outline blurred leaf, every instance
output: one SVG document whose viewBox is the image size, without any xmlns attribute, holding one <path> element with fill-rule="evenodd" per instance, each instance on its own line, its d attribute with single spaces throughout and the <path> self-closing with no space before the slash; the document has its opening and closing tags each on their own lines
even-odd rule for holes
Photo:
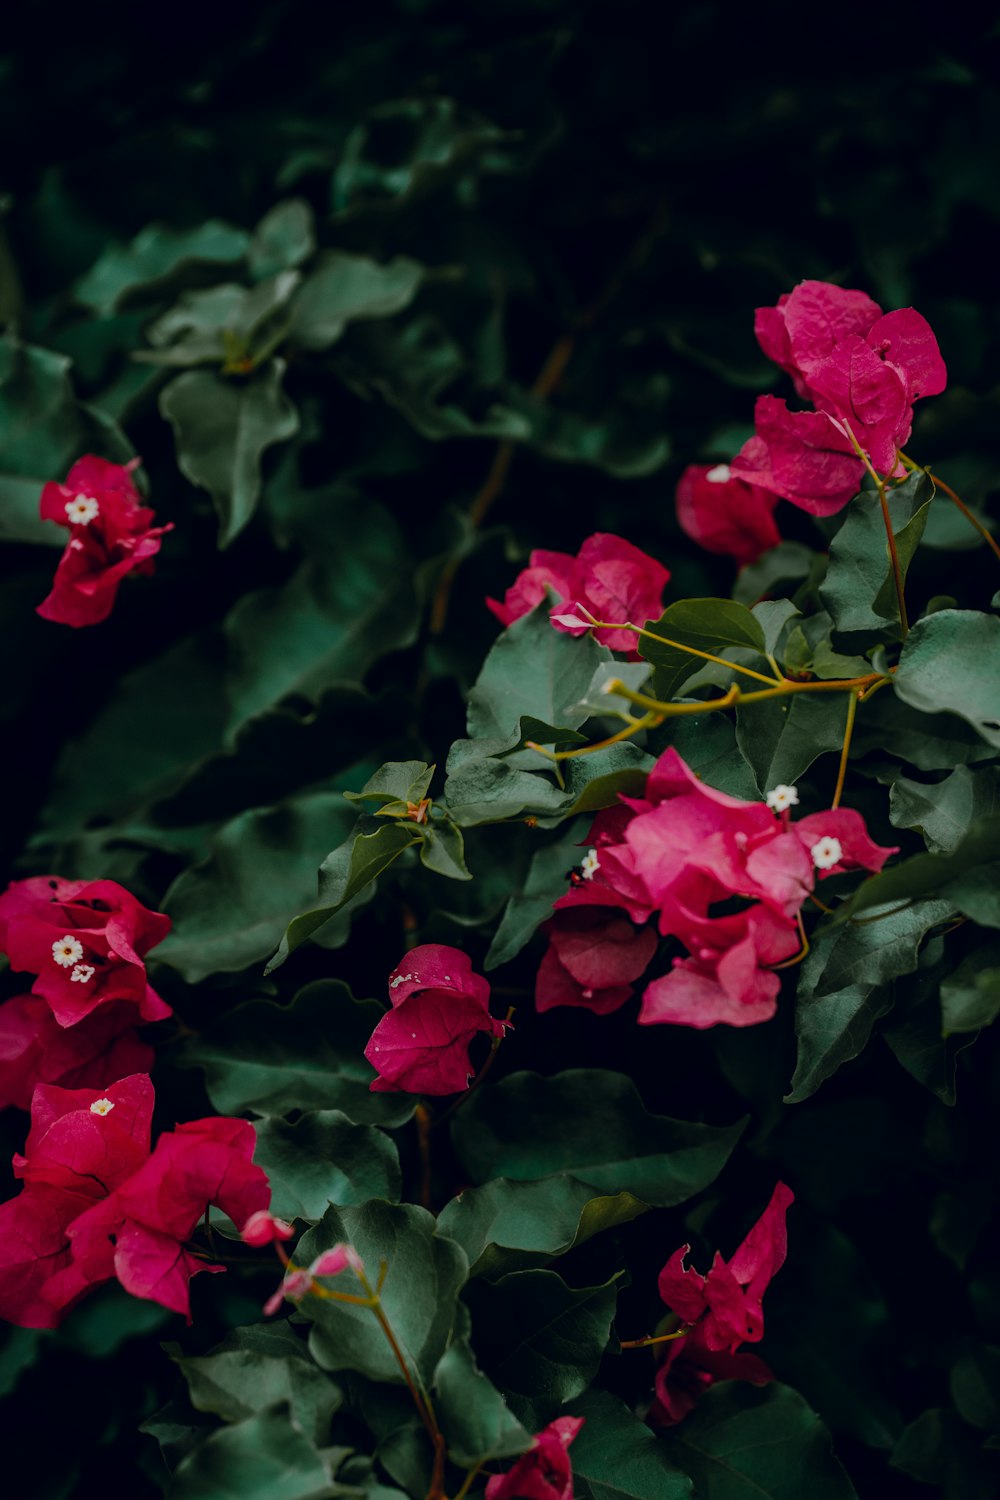
<svg viewBox="0 0 1000 1500">
<path fill-rule="evenodd" d="M 246 232 L 211 218 L 195 230 L 175 231 L 157 223 L 147 226 L 127 245 L 111 245 L 74 287 L 76 299 L 105 317 L 140 291 L 148 295 L 164 292 L 190 270 L 202 266 L 232 265 L 242 260 L 250 243 Z"/>
<path fill-rule="evenodd" d="M 945 1033 L 978 1031 L 982 1027 L 990 1025 L 1000 1012 L 1000 943 L 993 942 L 966 956 L 956 969 L 942 981 L 940 991 L 942 1028 Z"/>
<path fill-rule="evenodd" d="M 289 1406 L 283 1403 L 213 1433 L 176 1467 L 170 1493 L 174 1500 L 325 1500 L 329 1497 L 356 1495 L 354 1488 L 335 1483 L 323 1455 L 293 1422 Z"/>
<path fill-rule="evenodd" d="M 219 544 L 224 548 L 240 533 L 252 516 L 261 490 L 261 459 L 267 448 L 294 435 L 298 427 L 298 413 L 281 389 L 284 361 L 274 360 L 240 384 L 208 372 L 190 371 L 175 378 L 160 394 L 160 411 L 174 428 L 179 468 L 192 483 L 208 490 L 221 520 Z"/>
<path fill-rule="evenodd" d="M 383 265 L 367 256 L 332 250 L 324 253 L 317 266 L 304 281 L 295 300 L 289 334 L 291 343 L 299 348 L 312 351 L 326 348 L 339 339 L 350 321 L 388 318 L 409 306 L 423 281 L 426 268 L 405 256 L 397 256 Z"/>
<path fill-rule="evenodd" d="M 254 281 L 263 281 L 281 271 L 297 267 L 309 259 L 316 247 L 313 208 L 302 198 L 292 198 L 280 202 L 267 212 L 256 226 L 247 248 L 247 262 Z"/>
</svg>

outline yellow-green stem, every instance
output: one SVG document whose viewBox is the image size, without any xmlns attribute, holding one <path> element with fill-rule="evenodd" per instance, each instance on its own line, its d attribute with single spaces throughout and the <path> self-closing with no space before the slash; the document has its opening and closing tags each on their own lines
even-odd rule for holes
<svg viewBox="0 0 1000 1500">
<path fill-rule="evenodd" d="M 888 507 L 885 483 L 858 442 L 849 425 L 846 421 L 841 426 L 876 486 L 880 502 L 899 611 L 901 633 L 904 641 L 909 630 L 902 575 L 891 518 Z"/>
<path fill-rule="evenodd" d="M 962 514 L 984 539 L 1000 560 L 1000 546 L 990 531 L 986 528 L 952 488 L 932 473 L 930 469 L 915 462 L 900 451 L 899 458 L 911 472 L 922 472 L 929 478 L 935 491 L 939 489 L 952 501 Z"/>
<path fill-rule="evenodd" d="M 773 679 L 739 664 L 662 636 L 643 627 L 639 627 L 629 622 L 612 622 L 594 621 L 592 629 L 623 629 L 632 631 L 637 635 L 646 637 L 660 643 L 708 662 L 722 666 L 761 682 L 770 683 Z"/>
<path fill-rule="evenodd" d="M 848 761 L 860 692 L 852 691 L 848 699 L 847 716 L 836 785 L 831 805 L 834 809 L 839 807 L 844 787 Z"/>
</svg>

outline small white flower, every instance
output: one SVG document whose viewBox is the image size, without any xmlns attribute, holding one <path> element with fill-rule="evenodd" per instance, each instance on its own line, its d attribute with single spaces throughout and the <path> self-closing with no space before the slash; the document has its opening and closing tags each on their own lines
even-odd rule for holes
<svg viewBox="0 0 1000 1500">
<path fill-rule="evenodd" d="M 780 784 L 766 794 L 766 806 L 774 812 L 782 812 L 799 804 L 799 796 L 795 785 Z"/>
<path fill-rule="evenodd" d="M 731 471 L 730 466 L 724 463 L 720 463 L 712 468 L 706 473 L 705 478 L 708 482 L 715 483 L 727 483 L 731 478 Z"/>
<path fill-rule="evenodd" d="M 588 852 L 584 858 L 581 865 L 581 871 L 582 875 L 585 880 L 591 880 L 594 876 L 599 867 L 599 857 L 596 849 L 592 848 Z"/>
<path fill-rule="evenodd" d="M 95 972 L 94 966 L 85 964 L 78 964 L 74 966 L 71 975 L 71 981 L 76 982 L 84 983 L 90 980 L 93 976 Z"/>
<path fill-rule="evenodd" d="M 113 1101 L 105 1097 L 95 1100 L 90 1107 L 90 1112 L 102 1117 L 108 1116 L 115 1106 Z"/>
<path fill-rule="evenodd" d="M 819 869 L 831 869 L 841 861 L 843 854 L 843 849 L 841 843 L 835 836 L 825 836 L 812 846 L 810 852 L 815 867 Z"/>
<path fill-rule="evenodd" d="M 61 968 L 72 968 L 83 956 L 83 945 L 71 935 L 68 934 L 52 944 L 52 955 L 54 960 Z"/>
<path fill-rule="evenodd" d="M 76 524 L 87 525 L 99 515 L 99 505 L 96 499 L 82 494 L 77 494 L 72 500 L 65 503 L 65 512 L 71 523 Z"/>
</svg>

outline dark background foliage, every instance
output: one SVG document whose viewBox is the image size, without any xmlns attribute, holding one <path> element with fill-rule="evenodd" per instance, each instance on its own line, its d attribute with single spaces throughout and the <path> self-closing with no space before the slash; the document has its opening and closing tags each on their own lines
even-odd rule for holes
<svg viewBox="0 0 1000 1500">
<path fill-rule="evenodd" d="M 953 8 L 879 5 L 860 16 L 795 8 L 517 0 L 467 5 L 421 0 L 358 6 L 247 2 L 238 12 L 186 3 L 50 10 L 25 6 L 6 19 L 0 62 L 5 217 L 0 222 L 0 317 L 26 341 L 71 355 L 77 394 L 113 413 L 144 460 L 158 513 L 177 522 L 151 582 L 124 591 L 111 623 L 74 633 L 35 618 L 55 554 L 41 548 L 3 547 L 5 826 L 14 874 L 33 873 L 58 849 L 64 873 L 83 874 L 92 855 L 153 903 L 203 846 L 204 827 L 360 766 L 413 754 L 441 762 L 464 726 L 463 697 L 496 633 L 482 596 L 503 591 L 531 547 L 575 547 L 595 529 L 622 533 L 672 567 L 669 598 L 730 591 L 730 565 L 696 552 L 675 527 L 672 486 L 685 463 L 728 457 L 748 431 L 754 394 L 776 383 L 752 336 L 752 310 L 809 276 L 866 287 L 886 308 L 914 304 L 932 321 L 950 369 L 949 392 L 919 415 L 912 449 L 978 502 L 990 497 L 1000 456 L 997 29 Z M 982 1346 L 1000 1338 L 1000 1281 L 994 1255 L 998 1055 L 990 1033 L 959 1059 L 957 1108 L 911 1078 L 880 1041 L 804 1106 L 780 1106 L 794 1056 L 791 1034 L 636 1032 L 630 1011 L 604 1021 L 569 1011 L 538 1019 L 522 1003 L 514 1069 L 615 1064 L 635 1076 L 649 1109 L 725 1124 L 750 1109 L 749 1137 L 689 1224 L 660 1210 L 615 1232 L 632 1277 L 619 1302 L 618 1329 L 641 1333 L 658 1315 L 649 1291 L 664 1257 L 686 1233 L 732 1249 L 781 1175 L 796 1188 L 789 1263 L 769 1295 L 768 1360 L 825 1418 L 860 1495 L 887 1500 L 942 1482 L 946 1496 L 989 1500 L 997 1472 L 979 1451 L 983 1411 L 969 1395 Z M 321 245 L 436 268 L 419 293 L 424 342 L 372 347 L 374 323 L 353 328 L 328 361 L 291 361 L 284 383 L 303 420 L 291 452 L 266 455 L 263 509 L 222 553 L 208 496 L 181 479 L 154 382 L 142 386 L 127 360 L 157 308 L 124 306 L 97 326 L 69 293 L 107 247 L 157 220 L 184 231 L 215 217 L 249 230 L 278 200 L 295 195 L 313 206 Z M 460 555 L 445 634 L 401 626 L 365 678 L 370 694 L 295 718 L 190 778 L 159 818 L 176 835 L 101 845 L 102 808 L 85 789 L 108 770 L 88 762 L 53 813 L 53 768 L 103 715 L 123 675 L 197 632 L 198 649 L 165 692 L 165 719 L 215 695 L 221 620 L 248 591 L 285 582 L 301 557 L 352 548 L 355 517 L 379 504 L 401 531 L 386 608 L 407 616 L 409 587 L 426 603 L 450 557 Z M 156 1339 L 177 1333 L 156 1308 L 103 1296 L 53 1339 L 14 1333 L 4 1352 L 4 1444 L 29 1460 L 37 1500 L 101 1493 L 158 1494 L 156 1445 L 135 1430 L 176 1384 Z M 363 911 L 336 970 L 360 995 L 381 994 L 387 952 L 400 952 L 407 922 L 443 941 L 463 941 L 465 887 L 447 888 L 438 914 L 418 881 L 406 898 Z M 188 1022 L 263 991 L 259 964 L 190 990 L 168 974 L 163 988 Z M 487 476 L 511 413 L 528 414 L 503 490 L 478 538 L 461 521 Z M 233 1285 L 197 1289 L 199 1347 L 255 1313 L 261 1297 Z M 165 1121 L 208 1110 L 197 1075 L 165 1065 L 157 1080 Z M 942 591 L 941 560 L 988 599 L 986 557 L 935 552 L 936 578 L 913 568 L 914 595 Z M 646 1357 L 606 1362 L 603 1384 L 637 1402 L 650 1382 Z M 148 755 L 137 708 L 105 742 L 124 766 Z M 544 409 L 530 388 L 555 347 L 569 354 L 564 378 Z M 428 128 L 442 165 L 399 187 Z M 330 955 L 312 947 L 296 956 L 295 984 L 330 972 Z M 583 1279 L 609 1274 L 602 1251 L 576 1250 Z M 529 986 L 538 950 L 530 948 L 508 984 Z M 887 1462 L 905 1427 L 915 1421 L 901 1468 Z M 810 536 L 806 517 L 783 514 L 786 534 Z M 510 839 L 511 871 L 524 869 L 524 843 Z M 442 1193 L 461 1176 L 441 1161 Z M 496 906 L 513 878 L 497 872 Z"/>
</svg>

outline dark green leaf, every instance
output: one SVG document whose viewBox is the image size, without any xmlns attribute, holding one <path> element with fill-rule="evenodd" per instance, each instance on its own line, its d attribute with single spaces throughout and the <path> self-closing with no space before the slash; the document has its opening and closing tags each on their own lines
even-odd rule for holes
<svg viewBox="0 0 1000 1500">
<path fill-rule="evenodd" d="M 570 1175 L 562 1174 L 528 1182 L 497 1178 L 478 1188 L 466 1188 L 447 1203 L 439 1215 L 439 1227 L 464 1247 L 474 1274 L 494 1276 L 500 1271 L 526 1269 L 563 1254 L 606 1229 L 631 1220 L 646 1212 L 648 1206 L 626 1191 L 612 1197 L 595 1195 L 594 1188 Z"/>
<path fill-rule="evenodd" d="M 693 1479 L 698 1500 L 804 1500 L 853 1500 L 855 1490 L 834 1454 L 827 1429 L 798 1393 L 776 1382 L 758 1389 L 741 1382 L 725 1381 L 709 1390 L 681 1425 L 666 1431 L 662 1438 L 668 1457 Z"/>
<path fill-rule="evenodd" d="M 451 1461 L 465 1468 L 473 1468 L 492 1460 L 514 1457 L 531 1446 L 533 1438 L 510 1411 L 502 1395 L 479 1370 L 471 1348 L 466 1340 L 454 1342 L 438 1363 L 434 1376 L 435 1412 L 446 1439 Z"/>
<path fill-rule="evenodd" d="M 940 993 L 941 1005 L 941 1024 L 945 1033 L 978 1031 L 982 1027 L 990 1025 L 1000 1012 L 1000 943 L 993 942 L 967 955 L 957 968 L 942 981 Z"/>
<path fill-rule="evenodd" d="M 841 749 L 845 732 L 848 697 L 847 693 L 798 694 L 759 703 L 738 705 L 736 738 L 741 753 L 752 769 L 761 796 L 778 784 L 794 784 L 820 754 Z"/>
<path fill-rule="evenodd" d="M 890 788 L 890 820 L 896 827 L 914 829 L 921 833 L 931 853 L 948 853 L 954 851 L 979 818 L 1000 812 L 1000 768 L 990 766 L 975 770 L 960 765 L 939 782 L 927 784 L 899 776 Z"/>
<path fill-rule="evenodd" d="M 889 1010 L 892 1004 L 891 987 L 879 987 L 876 980 L 863 971 L 859 979 L 833 992 L 817 993 L 817 988 L 840 938 L 841 929 L 826 927 L 812 937 L 810 952 L 801 967 L 795 1003 L 795 1028 L 797 1040 L 796 1068 L 785 1103 L 798 1103 L 807 1098 L 844 1063 L 859 1055 L 868 1042 L 875 1021 Z"/>
<path fill-rule="evenodd" d="M 434 1216 L 414 1205 L 391 1205 L 377 1200 L 361 1206 L 328 1210 L 321 1222 L 303 1238 L 296 1252 L 305 1265 L 336 1243 L 348 1242 L 360 1253 L 370 1278 L 376 1278 L 382 1258 L 389 1266 L 381 1294 L 386 1317 L 420 1379 L 427 1385 L 450 1342 L 458 1310 L 458 1293 L 469 1273 L 465 1253 L 452 1240 L 437 1234 Z M 354 1370 L 374 1380 L 400 1385 L 404 1379 L 384 1334 L 370 1308 L 306 1296 L 299 1309 L 313 1324 L 309 1349 L 323 1369 Z"/>
<path fill-rule="evenodd" d="M 374 804 L 369 810 L 392 803 L 418 803 L 426 796 L 435 768 L 422 761 L 409 760 L 389 762 L 380 767 L 365 783 L 359 792 L 344 792 L 348 801 Z"/>
<path fill-rule="evenodd" d="M 299 197 L 280 202 L 267 212 L 256 226 L 247 250 L 247 263 L 255 280 L 264 280 L 283 270 L 297 267 L 310 258 L 316 247 L 313 210 L 307 202 Z"/>
<path fill-rule="evenodd" d="M 209 859 L 186 870 L 168 891 L 163 905 L 174 921 L 174 929 L 158 950 L 156 956 L 176 967 L 191 984 L 214 972 L 235 972 L 269 956 L 294 915 L 315 896 L 317 867 L 325 849 L 344 838 L 356 817 L 339 792 L 306 793 L 274 808 L 252 809 L 229 822 L 211 839 Z"/>
<path fill-rule="evenodd" d="M 535 852 L 522 890 L 511 895 L 484 962 L 484 968 L 488 971 L 510 961 L 521 951 L 540 925 L 551 913 L 554 901 L 567 890 L 567 873 L 582 860 L 585 851 L 580 847 L 586 825 L 574 824 L 562 838 Z"/>
<path fill-rule="evenodd" d="M 737 647 L 760 653 L 766 651 L 762 626 L 745 606 L 726 599 L 704 598 L 683 600 L 668 606 L 659 620 L 643 622 L 647 630 L 664 640 L 651 639 L 650 634 L 637 637 L 637 650 L 656 667 L 655 684 L 657 697 L 671 699 L 680 686 L 704 665 L 703 659 L 679 648 L 687 647 L 716 656 L 728 648 Z"/>
<path fill-rule="evenodd" d="M 375 1000 L 355 1001 L 346 985 L 337 980 L 321 980 L 304 987 L 287 1007 L 267 1000 L 252 1000 L 235 1008 L 188 1043 L 182 1062 L 204 1069 L 206 1088 L 215 1107 L 222 1114 L 286 1114 L 294 1110 L 341 1110 L 356 1123 L 400 1124 L 411 1116 L 413 1104 L 408 1097 L 368 1090 L 376 1074 L 361 1054 L 384 1010 Z"/>
<path fill-rule="evenodd" d="M 271 1211 L 285 1218 L 319 1219 L 331 1204 L 341 1207 L 363 1203 L 374 1197 L 397 1201 L 402 1186 L 397 1150 L 385 1133 L 373 1126 L 353 1124 L 340 1110 L 305 1112 L 292 1124 L 280 1118 L 267 1118 L 256 1124 L 257 1148 L 253 1159 L 266 1171 L 272 1187 Z"/>
<path fill-rule="evenodd" d="M 576 730 L 590 714 L 585 707 L 572 712 L 572 706 L 584 699 L 599 665 L 611 659 L 607 648 L 599 646 L 589 635 L 579 640 L 555 629 L 549 621 L 547 607 L 542 606 L 516 621 L 498 637 L 485 662 L 468 699 L 467 731 L 471 739 L 509 738 L 523 717 L 532 717 L 548 724 Z"/>
<path fill-rule="evenodd" d="M 148 295 L 161 291 L 191 268 L 200 265 L 231 265 L 241 260 L 248 249 L 249 236 L 243 231 L 212 218 L 193 231 L 177 231 L 155 224 L 147 226 L 126 246 L 108 246 L 97 262 L 75 285 L 76 299 L 105 316 L 140 290 Z"/>
<path fill-rule="evenodd" d="M 842 525 L 831 543 L 826 577 L 819 589 L 822 600 L 839 632 L 877 632 L 879 639 L 898 638 L 898 604 L 892 575 L 883 516 L 878 495 L 865 490 L 850 502 Z M 930 482 L 923 474 L 914 475 L 888 494 L 888 505 L 903 575 L 927 520 L 927 504 L 932 493 Z"/>
<path fill-rule="evenodd" d="M 592 1389 L 574 1400 L 571 1415 L 583 1417 L 584 1423 L 570 1450 L 575 1492 L 586 1500 L 690 1500 L 694 1493 L 691 1479 L 671 1462 L 657 1436 L 619 1400 L 606 1391 Z"/>
<path fill-rule="evenodd" d="M 261 489 L 261 460 L 267 448 L 294 435 L 298 427 L 298 413 L 281 389 L 284 362 L 275 358 L 245 381 L 237 381 L 204 371 L 190 371 L 176 377 L 160 394 L 160 411 L 174 428 L 179 468 L 192 483 L 209 491 L 220 518 L 220 546 L 227 546 L 247 524 L 253 514 Z"/>
<path fill-rule="evenodd" d="M 450 821 L 438 820 L 424 828 L 419 850 L 421 863 L 436 873 L 451 879 L 468 880 L 473 878 L 465 863 L 463 836 L 459 827 Z"/>
<path fill-rule="evenodd" d="M 867 879 L 837 913 L 840 920 L 858 915 L 877 906 L 932 897 L 946 899 L 961 912 L 983 925 L 1000 926 L 1000 874 L 997 850 L 1000 837 L 1000 815 L 993 814 L 980 819 L 956 848 L 948 854 L 919 854 Z"/>
<path fill-rule="evenodd" d="M 923 713 L 951 712 L 971 723 L 982 738 L 993 746 L 1000 746 L 1000 618 L 974 611 L 946 609 L 916 622 L 905 642 L 892 684 L 898 697 Z"/>
<path fill-rule="evenodd" d="M 289 336 L 292 343 L 305 350 L 323 349 L 338 340 L 350 321 L 388 317 L 406 308 L 412 301 L 424 278 L 426 268 L 405 256 L 397 256 L 383 265 L 368 256 L 333 250 L 325 253 L 318 265 L 304 282 L 295 300 Z"/>
<path fill-rule="evenodd" d="M 602 1285 L 572 1289 L 554 1271 L 538 1269 L 509 1273 L 494 1282 L 478 1278 L 469 1283 L 463 1295 L 472 1313 L 475 1353 L 486 1375 L 503 1391 L 516 1415 L 533 1431 L 552 1418 L 562 1404 L 581 1394 L 592 1383 L 608 1341 L 617 1301 L 616 1278 Z"/>
<path fill-rule="evenodd" d="M 466 1169 L 480 1182 L 503 1176 L 518 1181 L 533 1181 L 567 1171 L 604 1194 L 627 1192 L 654 1206 L 675 1206 L 700 1191 L 717 1177 L 743 1129 L 743 1122 L 725 1128 L 689 1123 L 647 1113 L 631 1080 L 621 1074 L 600 1070 L 569 1069 L 550 1079 L 528 1071 L 512 1075 L 493 1088 L 477 1092 L 452 1123 L 453 1141 Z M 573 1132 L 566 1132 L 566 1120 L 575 1121 Z"/>
<path fill-rule="evenodd" d="M 954 913 L 954 906 L 946 899 L 917 902 L 899 911 L 887 904 L 883 912 L 870 910 L 864 920 L 841 927 L 830 943 L 825 964 L 815 981 L 815 994 L 821 998 L 851 986 L 874 986 L 913 972 L 917 966 L 919 946 L 931 928 L 948 920 Z"/>
<path fill-rule="evenodd" d="M 176 1467 L 171 1489 L 172 1500 L 325 1500 L 330 1497 L 357 1493 L 335 1482 L 326 1463 L 315 1446 L 293 1422 L 288 1405 L 280 1405 L 213 1433 Z"/>
<path fill-rule="evenodd" d="M 165 1346 L 187 1380 L 189 1397 L 196 1410 L 217 1415 L 229 1423 L 238 1422 L 285 1401 L 289 1403 L 294 1423 L 318 1446 L 328 1442 L 331 1417 L 343 1400 L 339 1387 L 310 1361 L 304 1342 L 293 1334 L 287 1323 L 276 1322 L 235 1328 L 204 1357 L 182 1356 L 178 1346 Z"/>
<path fill-rule="evenodd" d="M 952 1399 L 961 1417 L 973 1426 L 991 1432 L 1000 1431 L 1000 1348 L 988 1345 L 978 1345 L 961 1356 L 952 1367 L 950 1381 Z"/>
</svg>

